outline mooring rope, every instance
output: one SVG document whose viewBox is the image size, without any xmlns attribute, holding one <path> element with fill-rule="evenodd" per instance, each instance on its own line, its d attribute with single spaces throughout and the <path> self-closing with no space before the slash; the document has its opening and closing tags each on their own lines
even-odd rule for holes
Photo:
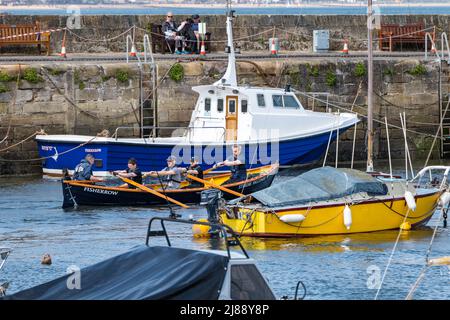
<svg viewBox="0 0 450 320">
<path fill-rule="evenodd" d="M 377 300 L 378 296 L 380 292 L 388 270 L 390 265 L 392 261 L 393 256 L 395 252 L 403 230 L 400 228 L 395 242 L 388 260 L 388 262 L 383 273 L 383 275 L 379 286 L 375 295 L 374 300 Z M 410 210 L 409 206 L 406 214 L 404 217 L 402 224 L 406 222 L 408 216 L 410 211 Z"/>
<path fill-rule="evenodd" d="M 429 256 L 431 252 L 432 247 L 437 231 L 437 229 L 439 225 L 443 215 L 444 210 L 445 210 L 443 206 L 435 227 L 434 228 L 433 233 L 425 258 L 425 264 L 420 273 L 416 281 L 408 293 L 405 299 L 406 300 L 411 300 L 415 291 L 424 277 L 426 272 L 430 266 L 429 263 Z"/>
<path fill-rule="evenodd" d="M 14 144 L 2 149 L 0 149 L 0 152 L 3 152 L 13 148 L 17 146 L 22 144 L 27 141 L 39 134 L 44 135 L 46 135 L 45 131 L 42 129 L 39 131 L 37 131 L 32 134 L 26 138 Z"/>
<path fill-rule="evenodd" d="M 25 162 L 40 161 L 55 157 L 55 155 L 51 156 L 49 156 L 37 158 L 29 159 L 6 159 L 0 158 L 0 162 Z M 87 141 L 82 143 L 75 147 L 60 153 L 58 153 L 58 156 L 71 152 L 91 142 L 97 138 L 97 136 L 96 136 L 91 139 Z"/>
</svg>

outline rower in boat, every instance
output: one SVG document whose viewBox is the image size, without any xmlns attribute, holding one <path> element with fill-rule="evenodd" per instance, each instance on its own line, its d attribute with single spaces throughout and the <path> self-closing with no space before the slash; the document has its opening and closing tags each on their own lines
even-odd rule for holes
<svg viewBox="0 0 450 320">
<path fill-rule="evenodd" d="M 93 155 L 89 154 L 88 153 L 82 161 L 75 167 L 74 171 L 73 180 L 80 180 L 78 181 L 88 180 L 96 182 L 100 182 L 104 181 L 102 178 L 94 176 L 93 173 L 92 167 L 95 161 L 95 159 Z"/>
<path fill-rule="evenodd" d="M 140 170 L 137 165 L 137 161 L 133 158 L 128 159 L 128 168 L 124 170 L 120 170 L 114 171 L 111 173 L 115 176 L 117 176 L 130 179 L 137 183 L 142 184 L 143 176 L 141 170 Z M 124 188 L 128 188 L 135 189 L 136 187 L 128 183 L 126 183 L 120 186 L 120 187 Z"/>
<path fill-rule="evenodd" d="M 143 179 L 149 176 L 155 178 L 159 178 L 160 182 L 164 184 L 164 189 L 167 190 L 179 189 L 182 181 L 183 168 L 178 167 L 176 163 L 176 157 L 172 155 L 167 158 L 167 167 L 166 167 L 160 171 L 151 171 L 148 173 L 144 174 Z"/>
<path fill-rule="evenodd" d="M 233 145 L 233 155 L 226 160 L 218 163 L 212 168 L 216 168 L 224 166 L 229 166 L 231 170 L 231 175 L 229 179 L 222 184 L 226 185 L 243 181 L 247 179 L 247 172 L 245 162 L 245 156 L 241 154 L 241 146 L 237 145 Z"/>
<path fill-rule="evenodd" d="M 198 158 L 194 156 L 194 157 L 191 158 L 191 163 L 189 167 L 188 168 L 184 168 L 184 173 L 187 174 L 192 175 L 200 179 L 203 179 L 203 170 L 200 165 L 199 162 Z M 189 188 L 200 188 L 204 187 L 204 184 L 200 182 L 192 180 L 188 178 L 187 180 L 190 184 L 182 188 L 184 189 Z"/>
</svg>

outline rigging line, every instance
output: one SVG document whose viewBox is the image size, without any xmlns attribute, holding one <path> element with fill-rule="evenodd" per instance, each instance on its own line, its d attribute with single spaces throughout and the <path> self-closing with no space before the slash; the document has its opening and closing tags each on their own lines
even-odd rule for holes
<svg viewBox="0 0 450 320">
<path fill-rule="evenodd" d="M 329 106 L 330 105 L 333 107 L 347 111 L 358 115 L 364 118 L 367 118 L 368 116 L 351 110 L 347 108 L 331 103 L 328 101 Z M 327 101 L 322 99 L 316 98 L 316 97 L 294 89 L 291 89 L 296 93 L 318 101 L 323 103 L 327 103 L 327 102 Z M 435 135 L 430 134 L 413 130 L 410 129 L 406 129 L 406 131 L 420 135 L 432 137 L 436 137 L 442 140 L 442 138 Z M 391 124 L 388 126 L 398 129 L 402 130 L 403 129 L 399 126 Z M 385 122 L 374 118 L 373 121 L 382 124 Z"/>
<path fill-rule="evenodd" d="M 14 144 L 2 149 L 0 149 L 0 152 L 3 152 L 13 148 L 29 140 L 35 136 L 39 134 L 44 134 L 46 133 L 42 130 L 34 132 L 32 135 L 31 135 L 24 139 Z"/>
<path fill-rule="evenodd" d="M 397 35 L 389 37 L 390 36 L 375 38 L 373 38 L 372 41 L 373 42 L 386 39 L 392 38 L 392 39 L 401 37 L 418 33 L 432 29 L 433 29 L 433 27 L 429 27 L 421 30 L 411 32 Z M 298 37 L 299 37 L 313 38 L 314 37 L 308 34 L 298 34 L 292 31 L 288 31 L 288 30 L 277 27 L 277 29 L 286 33 L 294 35 Z M 361 39 L 355 38 L 351 38 L 352 41 L 357 41 L 366 42 L 369 40 L 366 38 Z M 330 38 L 330 40 L 337 41 L 341 41 L 345 39 L 341 38 Z"/>
<path fill-rule="evenodd" d="M 402 233 L 402 229 L 399 229 L 399 231 L 395 242 L 388 260 L 388 262 L 383 273 L 383 275 L 380 283 L 375 296 L 373 300 L 377 300 L 378 296 L 380 292 L 386 275 L 389 267 L 392 261 L 393 256 L 395 252 Z M 405 215 L 402 223 L 405 223 L 406 220 L 410 211 L 409 206 L 406 214 L 407 215 Z"/>
<path fill-rule="evenodd" d="M 233 41 L 240 41 L 244 39 L 247 39 L 273 31 L 273 27 L 271 27 L 271 28 L 264 31 L 259 32 L 251 35 L 238 38 L 234 38 Z M 135 28 L 142 31 L 146 32 L 148 34 L 154 35 L 156 36 L 163 37 L 164 35 L 158 33 L 150 32 L 147 30 L 136 26 Z M 229 41 L 227 40 L 204 40 L 205 43 L 226 43 Z"/>
<path fill-rule="evenodd" d="M 441 117 L 440 123 L 435 136 L 432 143 L 431 147 L 427 156 L 427 158 L 425 162 L 424 168 L 427 167 L 428 162 L 431 156 L 431 154 L 435 144 L 437 135 L 438 135 L 441 129 L 443 124 L 443 120 L 444 120 L 448 109 L 450 104 L 450 98 L 447 103 L 446 107 L 442 116 Z"/>
<path fill-rule="evenodd" d="M 31 159 L 15 159 L 13 160 L 0 158 L 0 162 L 25 162 L 40 161 L 45 160 L 51 158 L 53 158 L 55 155 L 51 156 L 49 156 Z M 58 153 L 58 156 L 71 152 L 91 142 L 97 138 L 97 136 L 96 136 L 91 139 L 75 147 L 60 153 Z"/>
<path fill-rule="evenodd" d="M 69 33 L 73 35 L 81 40 L 88 42 L 96 43 L 97 42 L 105 42 L 109 41 L 114 40 L 126 34 L 131 31 L 134 27 L 134 26 L 128 29 L 120 34 L 111 38 L 105 39 L 93 39 L 85 38 L 77 34 L 70 29 L 66 29 L 70 32 Z"/>
<path fill-rule="evenodd" d="M 427 212 L 424 214 L 419 216 L 411 217 L 409 218 L 412 219 L 419 219 L 424 217 L 430 214 L 430 212 L 432 212 L 436 210 L 437 206 L 436 204 L 435 206 L 433 206 L 432 210 Z M 396 214 L 404 218 L 407 216 L 401 213 L 393 209 L 384 202 L 382 202 L 383 205 L 391 211 Z M 391 202 L 393 201 L 388 201 Z"/>
<path fill-rule="evenodd" d="M 443 206 L 438 219 L 438 220 L 435 227 L 433 231 L 433 233 L 425 258 L 425 264 L 420 273 L 416 281 L 413 285 L 405 299 L 406 300 L 411 300 L 413 296 L 414 293 L 418 287 L 421 281 L 422 281 L 429 266 L 428 261 L 429 263 L 429 256 L 431 252 L 431 250 L 437 231 L 437 229 L 439 225 L 443 215 L 444 210 Z"/>
<path fill-rule="evenodd" d="M 21 74 L 21 66 L 19 62 L 18 67 L 18 72 L 17 76 L 15 89 L 12 101 L 11 106 L 14 107 L 16 103 L 17 94 L 19 86 Z M 0 141 L 0 145 L 4 143 L 7 139 L 9 136 L 10 130 L 11 128 L 12 118 L 10 115 L 8 127 L 5 137 Z"/>
<path fill-rule="evenodd" d="M 62 92 L 53 80 L 48 74 L 44 67 L 40 67 L 42 72 L 54 87 L 57 90 L 58 94 L 62 95 L 74 108 L 85 114 L 98 120 L 101 120 L 98 116 L 94 114 L 89 112 L 82 109 L 74 103 L 71 99 L 67 97 L 65 93 Z"/>
</svg>

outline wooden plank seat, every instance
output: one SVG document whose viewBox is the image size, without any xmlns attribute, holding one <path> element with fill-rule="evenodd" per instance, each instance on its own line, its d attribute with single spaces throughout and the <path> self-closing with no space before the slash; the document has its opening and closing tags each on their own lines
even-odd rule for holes
<svg viewBox="0 0 450 320">
<path fill-rule="evenodd" d="M 10 25 L 0 24 L 0 47 L 4 46 L 27 45 L 37 45 L 40 55 L 42 45 L 45 46 L 47 55 L 50 55 L 50 44 L 51 32 L 41 32 L 39 22 L 34 24 L 24 24 Z"/>
<path fill-rule="evenodd" d="M 430 31 L 424 30 L 425 28 L 423 23 L 416 23 L 414 24 L 401 25 L 395 24 L 382 24 L 378 34 L 379 45 L 379 49 L 383 51 L 385 50 L 392 51 L 399 43 L 402 47 L 403 44 L 415 44 L 419 45 L 424 46 L 425 40 L 425 34 L 429 32 L 434 42 L 435 36 L 435 27 Z"/>
</svg>

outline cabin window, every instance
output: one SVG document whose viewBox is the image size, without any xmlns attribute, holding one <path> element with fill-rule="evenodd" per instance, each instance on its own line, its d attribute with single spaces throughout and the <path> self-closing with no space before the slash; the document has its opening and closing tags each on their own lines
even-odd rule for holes
<svg viewBox="0 0 450 320">
<path fill-rule="evenodd" d="M 258 106 L 261 107 L 265 107 L 265 99 L 264 94 L 257 94 L 257 98 Z"/>
<path fill-rule="evenodd" d="M 209 98 L 205 98 L 205 110 L 206 112 L 210 112 L 211 110 L 211 99 Z"/>
<path fill-rule="evenodd" d="M 223 112 L 224 104 L 224 100 L 222 99 L 218 99 L 217 102 L 217 111 L 219 112 Z"/>
<path fill-rule="evenodd" d="M 236 100 L 232 99 L 230 99 L 228 103 L 228 113 L 235 113 L 236 111 Z"/>
<path fill-rule="evenodd" d="M 283 103 L 282 96 L 280 95 L 272 95 L 273 105 L 275 107 L 283 107 Z"/>
<path fill-rule="evenodd" d="M 246 100 L 241 100 L 241 109 L 242 113 L 247 113 L 248 109 L 248 101 Z"/>
<path fill-rule="evenodd" d="M 299 105 L 297 101 L 294 96 L 289 95 L 285 95 L 283 98 L 284 102 L 284 107 L 289 108 L 299 108 Z"/>
<path fill-rule="evenodd" d="M 268 286 L 266 282 L 258 270 L 254 265 L 249 264 L 247 265 L 231 265 L 231 288 L 230 293 L 231 299 L 235 300 L 267 300 L 276 299 Z"/>
</svg>

